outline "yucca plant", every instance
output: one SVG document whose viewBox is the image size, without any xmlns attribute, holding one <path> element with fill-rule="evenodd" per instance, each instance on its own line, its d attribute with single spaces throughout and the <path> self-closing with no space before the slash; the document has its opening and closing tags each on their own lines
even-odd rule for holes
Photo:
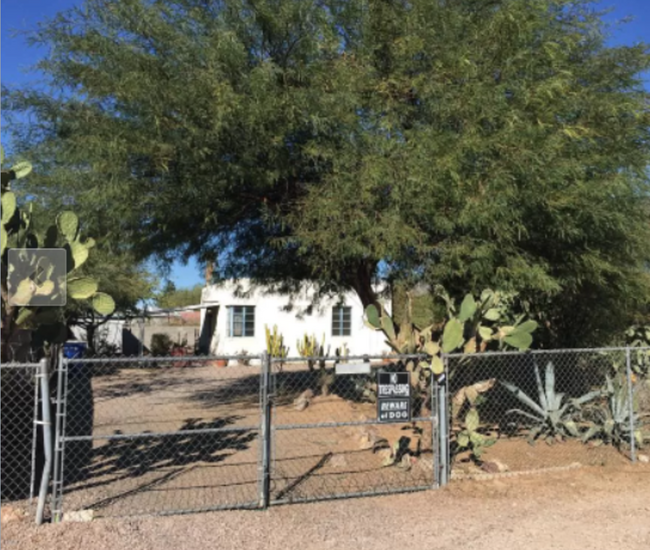
<svg viewBox="0 0 650 550">
<path fill-rule="evenodd" d="M 543 437 L 549 443 L 569 437 L 579 438 L 581 434 L 574 419 L 576 412 L 580 410 L 581 406 L 601 396 L 603 392 L 599 390 L 588 393 L 578 398 L 573 399 L 569 398 L 563 393 L 557 392 L 555 388 L 555 371 L 553 363 L 549 361 L 546 367 L 544 384 L 542 381 L 537 363 L 535 363 L 534 368 L 538 393 L 538 400 L 536 401 L 516 386 L 508 382 L 500 382 L 503 386 L 515 396 L 529 410 L 515 409 L 508 410 L 505 414 L 516 414 L 526 419 L 530 425 L 531 429 L 528 438 L 529 443 L 533 444 L 539 437 Z"/>
<path fill-rule="evenodd" d="M 639 414 L 634 392 L 631 404 L 626 377 L 622 375 L 618 375 L 613 379 L 607 374 L 604 392 L 606 399 L 603 403 L 588 410 L 585 416 L 590 417 L 589 427 L 582 436 L 583 443 L 590 441 L 595 444 L 600 444 L 604 443 L 611 444 L 619 448 L 629 445 L 632 436 L 631 423 L 635 426 L 634 437 L 638 446 L 643 446 L 643 435 L 639 428 L 642 418 L 649 416 L 648 413 Z"/>
</svg>

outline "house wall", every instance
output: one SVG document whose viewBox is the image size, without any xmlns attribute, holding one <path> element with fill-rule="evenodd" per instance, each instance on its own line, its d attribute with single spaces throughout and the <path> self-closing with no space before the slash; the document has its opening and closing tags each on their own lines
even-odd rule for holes
<svg viewBox="0 0 650 550">
<path fill-rule="evenodd" d="M 382 333 L 366 327 L 363 320 L 364 308 L 356 293 L 350 292 L 343 295 L 341 300 L 337 297 L 321 299 L 312 308 L 313 287 L 306 285 L 300 293 L 294 296 L 286 296 L 271 292 L 265 288 L 256 288 L 251 291 L 247 281 L 240 281 L 238 285 L 231 282 L 205 287 L 202 296 L 202 303 L 218 303 L 220 307 L 212 309 L 217 313 L 216 328 L 211 338 L 209 353 L 217 355 L 235 355 L 245 350 L 249 354 L 260 354 L 266 349 L 265 332 L 265 325 L 272 329 L 275 324 L 284 338 L 284 344 L 289 347 L 289 357 L 298 356 L 297 342 L 305 334 L 315 334 L 319 341 L 325 333 L 325 350 L 330 346 L 330 354 L 334 354 L 337 347 L 347 344 L 350 355 L 379 354 L 389 351 Z M 254 337 L 229 337 L 228 332 L 228 306 L 256 306 Z M 337 305 L 351 306 L 351 335 L 343 337 L 332 337 L 332 308 Z M 238 295 L 237 291 L 239 284 L 244 291 L 244 295 Z M 201 321 L 203 326 L 206 311 L 202 310 Z M 390 312 L 390 303 L 383 305 Z"/>
<path fill-rule="evenodd" d="M 100 345 L 101 342 L 105 342 L 111 346 L 115 346 L 118 351 L 121 352 L 123 347 L 123 336 L 124 320 L 114 319 L 106 322 L 98 327 L 95 333 L 95 346 Z M 87 341 L 86 329 L 82 326 L 72 325 L 70 329 L 76 340 Z"/>
</svg>

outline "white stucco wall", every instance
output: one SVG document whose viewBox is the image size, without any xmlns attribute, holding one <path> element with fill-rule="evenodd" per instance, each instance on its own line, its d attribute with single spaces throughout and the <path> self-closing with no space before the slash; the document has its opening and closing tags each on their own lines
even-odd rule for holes
<svg viewBox="0 0 650 550">
<path fill-rule="evenodd" d="M 348 292 L 341 298 L 322 298 L 312 309 L 310 314 L 306 309 L 312 303 L 313 287 L 306 284 L 297 296 L 288 296 L 272 293 L 268 289 L 256 287 L 251 291 L 248 281 L 241 280 L 236 283 L 231 282 L 208 286 L 203 289 L 202 304 L 218 308 L 216 327 L 211 339 L 210 353 L 217 355 L 234 355 L 244 350 L 250 355 L 262 353 L 266 349 L 265 336 L 265 325 L 272 329 L 275 324 L 284 337 L 284 344 L 289 347 L 289 356 L 293 357 L 298 356 L 297 341 L 305 334 L 315 334 L 319 340 L 325 335 L 325 350 L 330 345 L 330 354 L 334 354 L 337 347 L 347 344 L 350 355 L 379 354 L 389 351 L 381 331 L 374 331 L 365 326 L 363 319 L 364 308 L 356 293 Z M 255 322 L 254 337 L 228 337 L 228 306 L 255 306 Z M 351 336 L 338 337 L 332 336 L 332 308 L 338 305 L 351 306 Z M 239 286 L 247 292 L 245 296 L 238 296 L 235 291 Z M 206 316 L 202 309 L 201 320 L 202 330 Z M 386 303 L 385 308 L 390 312 L 390 304 Z"/>
<path fill-rule="evenodd" d="M 115 347 L 122 352 L 124 320 L 112 319 L 101 325 L 97 329 L 95 333 L 95 345 L 99 345 L 103 341 L 110 345 L 117 346 Z M 70 328 L 76 340 L 87 341 L 86 329 L 84 327 L 73 325 Z"/>
</svg>

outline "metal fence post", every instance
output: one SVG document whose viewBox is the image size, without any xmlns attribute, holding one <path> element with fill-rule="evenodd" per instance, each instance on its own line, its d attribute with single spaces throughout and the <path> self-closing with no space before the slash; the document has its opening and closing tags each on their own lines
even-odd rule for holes
<svg viewBox="0 0 650 550">
<path fill-rule="evenodd" d="M 272 408 L 270 387 L 271 377 L 271 358 L 265 351 L 261 356 L 262 367 L 261 372 L 262 395 L 261 404 L 261 434 L 262 452 L 260 468 L 260 506 L 263 510 L 268 507 L 270 499 L 270 478 L 271 474 L 270 470 L 271 454 L 271 416 Z"/>
<path fill-rule="evenodd" d="M 57 364 L 56 368 L 57 376 L 57 389 L 56 402 L 55 425 L 54 464 L 53 472 L 52 495 L 52 518 L 55 523 L 61 520 L 62 509 L 61 511 L 63 484 L 63 442 L 64 418 L 66 413 L 65 400 L 64 380 L 67 372 L 62 350 L 60 350 L 57 359 Z"/>
<path fill-rule="evenodd" d="M 440 453 L 441 451 L 439 433 L 440 435 L 439 420 L 438 389 L 438 382 L 436 377 L 432 375 L 431 392 L 431 416 L 432 430 L 431 439 L 433 454 L 433 488 L 437 488 L 440 487 Z"/>
<path fill-rule="evenodd" d="M 450 474 L 450 467 L 449 463 L 450 455 L 449 448 L 450 442 L 449 437 L 448 398 L 447 392 L 448 374 L 448 358 L 443 355 L 444 370 L 443 374 L 439 377 L 438 386 L 438 404 L 439 426 L 440 472 L 440 486 L 447 486 Z"/>
<path fill-rule="evenodd" d="M 631 460 L 634 464 L 636 461 L 636 449 L 634 409 L 634 396 L 631 365 L 631 351 L 629 347 L 626 350 L 626 374 L 628 390 L 629 425 L 630 433 L 630 454 Z"/>
<path fill-rule="evenodd" d="M 51 473 L 53 448 L 52 443 L 51 401 L 49 381 L 49 376 L 50 372 L 48 358 L 43 358 L 40 362 L 40 371 L 38 375 L 40 382 L 40 388 L 42 411 L 42 419 L 41 423 L 43 431 L 43 441 L 45 460 L 41 476 L 37 507 L 36 520 L 37 525 L 42 524 L 47 493 Z"/>
</svg>

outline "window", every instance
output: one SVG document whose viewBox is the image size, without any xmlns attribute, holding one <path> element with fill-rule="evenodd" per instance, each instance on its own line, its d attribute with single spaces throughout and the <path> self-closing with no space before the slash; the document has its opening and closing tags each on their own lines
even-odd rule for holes
<svg viewBox="0 0 650 550">
<path fill-rule="evenodd" d="M 253 337 L 255 330 L 255 306 L 230 306 L 228 309 L 228 337 Z"/>
<path fill-rule="evenodd" d="M 338 306 L 333 308 L 332 313 L 332 336 L 351 336 L 351 307 L 347 306 Z"/>
</svg>

